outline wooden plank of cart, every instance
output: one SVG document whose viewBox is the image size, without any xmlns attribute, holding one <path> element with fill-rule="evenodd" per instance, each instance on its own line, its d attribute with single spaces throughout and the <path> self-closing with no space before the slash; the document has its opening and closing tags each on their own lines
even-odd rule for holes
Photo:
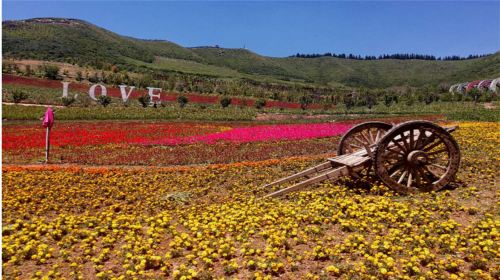
<svg viewBox="0 0 500 280">
<path fill-rule="evenodd" d="M 276 197 L 328 180 L 336 180 L 344 176 L 370 176 L 374 174 L 393 190 L 403 194 L 419 192 L 437 191 L 445 186 L 453 180 L 460 164 L 460 151 L 457 143 L 451 134 L 458 127 L 442 127 L 428 121 L 408 121 L 395 126 L 382 122 L 366 122 L 351 128 L 341 139 L 337 152 L 338 156 L 329 159 L 325 162 L 296 174 L 278 180 L 263 187 L 270 187 L 295 182 L 295 184 L 271 193 L 263 198 Z"/>
</svg>

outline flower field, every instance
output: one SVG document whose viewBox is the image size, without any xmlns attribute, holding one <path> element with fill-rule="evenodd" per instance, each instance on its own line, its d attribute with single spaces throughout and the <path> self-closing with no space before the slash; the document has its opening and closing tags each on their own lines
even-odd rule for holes
<svg viewBox="0 0 500 280">
<path fill-rule="evenodd" d="M 258 125 L 233 123 L 161 122 L 61 122 L 53 128 L 51 139 L 51 163 L 72 163 L 116 165 L 142 165 L 146 164 L 163 165 L 175 165 L 209 163 L 223 163 L 250 160 L 261 160 L 285 156 L 330 153 L 335 150 L 339 135 L 345 132 L 352 124 L 345 123 L 280 125 Z M 3 161 L 7 163 L 34 163 L 44 155 L 45 143 L 45 131 L 37 124 L 23 124 L 3 125 Z M 296 141 L 284 141 L 288 137 Z"/>
<path fill-rule="evenodd" d="M 220 125 L 190 123 L 152 122 L 139 122 L 82 122 L 60 123 L 53 129 L 51 137 L 53 146 L 65 146 L 70 145 L 74 146 L 128 143 L 159 140 L 164 138 L 173 139 L 187 137 L 191 135 L 200 135 L 206 133 L 220 132 L 231 128 Z M 45 139 L 39 136 L 44 132 L 38 123 L 29 125 L 24 124 L 4 126 L 3 129 L 4 134 L 2 146 L 3 150 L 26 148 L 45 148 Z"/>
<path fill-rule="evenodd" d="M 214 144 L 220 141 L 224 141 L 236 143 L 271 141 L 288 141 L 338 136 L 345 133 L 351 126 L 350 124 L 338 123 L 321 123 L 319 124 L 301 124 L 279 125 L 265 125 L 249 127 L 239 127 L 221 132 L 202 135 L 190 136 L 179 138 L 165 138 L 157 141 L 153 140 L 141 141 L 142 144 L 157 145 L 173 145 L 199 143 Z"/>
<path fill-rule="evenodd" d="M 57 122 L 51 133 L 51 163 L 67 163 L 109 165 L 176 165 L 254 161 L 294 156 L 330 154 L 336 151 L 338 140 L 348 129 L 361 120 L 329 123 L 287 124 L 267 124 L 224 122 L 185 122 L 129 121 L 95 121 Z M 44 157 L 45 141 L 45 131 L 39 123 L 13 122 L 5 122 L 2 128 L 3 136 L 3 163 L 37 163 Z M 391 118 L 384 121 L 398 123 L 409 118 Z M 426 119 L 436 119 L 431 116 Z"/>
<path fill-rule="evenodd" d="M 266 156 L 244 158 L 226 157 L 227 164 L 196 166 L 162 167 L 111 167 L 51 165 L 47 166 L 23 166 L 9 165 L 3 167 L 3 241 L 2 245 L 3 271 L 5 279 L 216 279 L 464 279 L 496 279 L 500 278 L 498 184 L 497 171 L 500 167 L 500 127 L 499 123 L 461 122 L 459 130 L 454 133 L 462 152 L 462 164 L 455 184 L 445 191 L 400 197 L 376 181 L 355 182 L 348 178 L 340 182 L 328 183 L 278 199 L 258 199 L 271 190 L 264 190 L 260 186 L 282 176 L 298 171 L 323 160 L 322 152 L 333 151 L 339 136 L 319 138 L 300 137 L 293 141 L 250 141 L 239 143 L 228 141 L 167 146 L 135 145 L 127 146 L 128 153 L 133 155 L 135 147 L 144 155 L 145 149 L 188 149 L 193 154 L 204 148 L 214 153 L 230 154 L 225 149 L 234 149 L 262 147 L 261 152 Z M 182 139 L 196 135 L 215 135 L 237 130 L 221 124 L 201 126 L 195 123 L 181 131 L 164 124 L 154 128 L 165 133 L 143 133 L 146 139 L 163 141 L 165 134 L 174 139 Z M 74 146 L 69 151 L 98 153 L 105 158 L 110 150 L 102 147 L 124 144 L 105 134 L 92 146 Z M 132 142 L 138 141 L 134 133 L 126 132 L 120 138 Z M 16 137 L 8 127 L 4 125 L 4 137 Z M 323 151 L 312 149 L 319 143 L 324 143 Z M 268 159 L 273 151 L 283 159 Z M 15 150 L 14 146 L 4 147 L 4 153 Z M 107 130 L 111 133 L 115 127 L 106 123 Z M 295 154 L 288 152 L 295 147 Z M 133 131 L 146 125 L 138 125 Z"/>
</svg>

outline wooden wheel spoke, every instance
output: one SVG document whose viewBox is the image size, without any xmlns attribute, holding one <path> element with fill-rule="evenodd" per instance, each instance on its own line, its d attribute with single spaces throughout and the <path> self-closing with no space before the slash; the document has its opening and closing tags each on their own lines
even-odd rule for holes
<svg viewBox="0 0 500 280">
<path fill-rule="evenodd" d="M 391 173 L 389 177 L 391 177 L 391 178 L 397 175 L 400 171 L 398 168 L 396 171 L 395 170 L 392 174 Z"/>
<path fill-rule="evenodd" d="M 410 149 L 413 149 L 414 147 L 414 130 L 412 129 L 410 130 L 409 141 L 409 145 Z"/>
<path fill-rule="evenodd" d="M 404 164 L 403 162 L 398 162 L 395 164 L 388 170 L 391 178 L 393 177 L 403 170 L 404 170 Z M 403 168 L 401 168 L 402 166 Z"/>
<path fill-rule="evenodd" d="M 429 165 L 445 171 L 447 170 L 447 167 L 433 163 L 432 163 Z"/>
<path fill-rule="evenodd" d="M 393 143 L 401 150 L 403 154 L 406 152 L 406 148 L 402 146 L 402 145 L 398 143 L 398 141 L 393 140 L 392 143 Z"/>
<path fill-rule="evenodd" d="M 420 167 L 418 167 L 417 170 L 418 173 L 422 179 L 427 180 L 425 181 L 429 184 L 432 184 L 434 181 L 435 180 L 428 175 L 430 174 L 432 176 L 437 177 L 434 174 L 429 171 L 426 170 L 426 168 Z"/>
<path fill-rule="evenodd" d="M 352 145 L 349 143 L 346 145 L 348 151 L 350 152 L 348 153 L 353 153 Z"/>
<path fill-rule="evenodd" d="M 374 138 L 373 137 L 372 130 L 370 129 L 368 129 L 368 134 L 370 141 L 371 144 L 374 144 L 376 142 Z"/>
<path fill-rule="evenodd" d="M 425 146 L 424 146 L 422 150 L 426 151 L 426 152 L 430 151 L 434 148 L 440 145 L 441 144 L 443 144 L 442 140 L 438 138 L 437 141 L 432 142 Z"/>
<path fill-rule="evenodd" d="M 414 149 L 418 149 L 419 146 L 422 140 L 425 139 L 426 135 L 425 137 L 425 131 L 421 129 L 417 129 L 418 133 L 417 138 L 415 141 Z"/>
<path fill-rule="evenodd" d="M 348 145 L 359 149 L 363 149 L 364 147 L 354 144 L 351 143 Z"/>
<path fill-rule="evenodd" d="M 411 188 L 413 174 L 410 170 L 408 177 L 407 184 L 407 188 Z"/>
<path fill-rule="evenodd" d="M 355 140 L 360 144 L 363 146 L 365 146 L 366 143 L 361 139 L 359 139 L 356 135 L 355 137 L 354 135 L 353 140 Z"/>
<path fill-rule="evenodd" d="M 431 178 L 430 183 L 434 183 L 433 182 L 438 180 L 442 176 L 438 174 L 431 170 L 426 166 L 423 167 L 423 168 L 426 172 L 434 177 L 434 179 Z"/>
<path fill-rule="evenodd" d="M 376 137 L 375 138 L 375 142 L 377 143 L 380 138 L 382 130 L 381 129 L 377 129 Z"/>
<path fill-rule="evenodd" d="M 390 148 L 387 148 L 386 151 L 389 152 L 402 156 L 404 156 L 404 153 L 398 150 L 394 150 Z"/>
<path fill-rule="evenodd" d="M 403 142 L 403 144 L 406 149 L 406 151 L 410 151 L 411 150 L 409 146 L 409 144 L 406 139 L 408 137 L 404 136 L 404 133 L 399 134 L 401 135 L 401 138 Z"/>
<path fill-rule="evenodd" d="M 363 138 L 365 141 L 364 143 L 368 145 L 368 146 L 372 144 L 371 143 L 367 136 L 362 132 L 360 132 L 360 134 Z"/>
<path fill-rule="evenodd" d="M 400 156 L 396 154 L 390 154 L 388 153 L 383 156 L 384 163 L 385 162 L 386 162 L 392 165 L 393 165 L 399 162 L 403 162 L 403 157 Z"/>
<path fill-rule="evenodd" d="M 422 133 L 423 136 L 422 139 L 419 143 L 419 145 L 416 145 L 415 148 L 417 150 L 422 150 L 422 148 L 431 143 L 434 142 L 434 141 L 436 137 L 434 133 L 433 135 L 432 131 L 430 136 L 428 136 L 424 133 L 426 132 L 425 129 Z"/>
<path fill-rule="evenodd" d="M 398 180 L 397 183 L 400 184 L 401 184 L 406 176 L 406 174 L 409 172 L 405 170 Z"/>
</svg>

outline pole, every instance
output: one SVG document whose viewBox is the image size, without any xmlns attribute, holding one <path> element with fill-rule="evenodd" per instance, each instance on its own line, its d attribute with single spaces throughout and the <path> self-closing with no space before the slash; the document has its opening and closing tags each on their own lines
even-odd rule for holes
<svg viewBox="0 0 500 280">
<path fill-rule="evenodd" d="M 47 127 L 46 132 L 46 141 L 45 158 L 45 163 L 48 163 L 49 158 L 50 142 L 50 127 Z"/>
</svg>

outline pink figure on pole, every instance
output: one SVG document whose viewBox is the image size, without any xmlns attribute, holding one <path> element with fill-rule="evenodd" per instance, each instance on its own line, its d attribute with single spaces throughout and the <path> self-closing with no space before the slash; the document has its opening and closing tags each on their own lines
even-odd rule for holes
<svg viewBox="0 0 500 280">
<path fill-rule="evenodd" d="M 46 130 L 46 146 L 45 157 L 45 161 L 47 164 L 49 159 L 50 141 L 50 130 L 54 123 L 54 113 L 51 107 L 48 107 L 43 118 L 42 126 L 47 129 Z"/>
<path fill-rule="evenodd" d="M 44 128 L 50 128 L 53 126 L 54 120 L 54 113 L 51 107 L 48 107 L 43 119 L 43 123 L 42 124 Z"/>
</svg>

